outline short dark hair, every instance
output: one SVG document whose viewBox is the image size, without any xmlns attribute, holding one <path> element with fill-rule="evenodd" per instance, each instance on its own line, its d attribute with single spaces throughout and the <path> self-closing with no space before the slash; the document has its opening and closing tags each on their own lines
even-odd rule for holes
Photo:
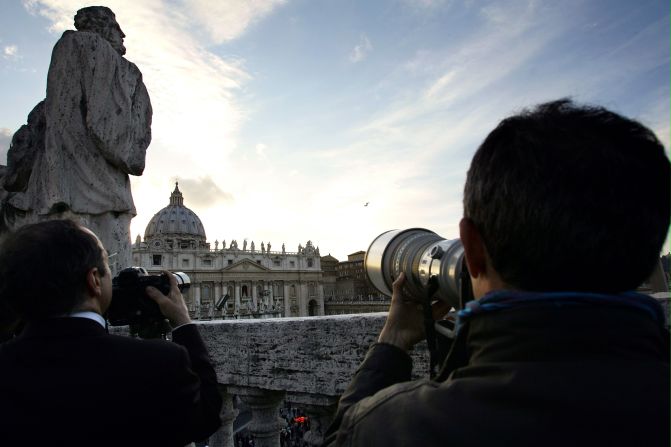
<svg viewBox="0 0 671 447">
<path fill-rule="evenodd" d="M 470 218 L 481 234 L 492 264 L 505 283 L 516 288 L 535 291 L 572 290 L 603 292 L 617 292 L 634 289 L 646 279 L 656 263 L 669 226 L 671 194 L 670 165 L 662 145 L 651 131 L 639 123 L 600 107 L 575 105 L 568 98 L 543 104 L 503 120 L 487 137 L 474 156 L 467 177 L 464 194 L 464 216 Z"/>
<path fill-rule="evenodd" d="M 0 301 L 21 319 L 28 321 L 67 314 L 83 301 L 86 288 L 86 275 L 91 268 L 97 267 L 101 275 L 105 275 L 104 253 L 95 237 L 71 220 L 52 220 L 25 226 L 7 236 L 0 247 Z"/>
</svg>

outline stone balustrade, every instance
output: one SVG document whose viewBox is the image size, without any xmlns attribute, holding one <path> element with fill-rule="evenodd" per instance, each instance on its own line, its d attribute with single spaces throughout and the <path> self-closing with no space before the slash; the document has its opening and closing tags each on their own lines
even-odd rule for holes
<svg viewBox="0 0 671 447">
<path fill-rule="evenodd" d="M 372 313 L 314 317 L 200 321 L 196 323 L 212 357 L 224 399 L 222 414 L 222 428 L 210 438 L 210 447 L 233 446 L 233 424 L 238 413 L 233 403 L 236 396 L 252 412 L 252 421 L 247 428 L 255 437 L 257 446 L 280 446 L 279 432 L 282 425 L 279 415 L 280 404 L 287 402 L 304 410 L 310 417 L 310 431 L 302 438 L 310 445 L 321 445 L 324 433 L 333 418 L 339 397 L 347 386 L 370 346 L 376 339 L 384 323 L 387 313 Z M 428 377 L 428 354 L 425 343 L 417 346 L 412 354 L 414 366 L 413 376 Z M 671 298 L 657 298 L 665 308 L 667 317 Z M 123 333 L 119 327 L 110 332 Z"/>
<path fill-rule="evenodd" d="M 310 417 L 311 425 L 303 439 L 311 445 L 320 445 L 325 431 L 334 416 L 338 399 L 347 386 L 370 346 L 377 338 L 386 317 L 386 313 L 376 313 L 321 317 L 283 318 L 256 320 L 198 321 L 200 331 L 212 357 L 226 403 L 222 412 L 223 426 L 210 440 L 211 447 L 232 446 L 233 422 L 235 418 L 233 399 L 236 395 L 252 411 L 252 421 L 248 428 L 255 437 L 257 446 L 279 446 L 279 432 L 282 425 L 279 419 L 279 409 L 282 402 L 290 402 L 292 406 L 303 408 Z M 414 351 L 415 373 L 419 376 L 428 376 L 428 355 L 424 346 Z"/>
</svg>

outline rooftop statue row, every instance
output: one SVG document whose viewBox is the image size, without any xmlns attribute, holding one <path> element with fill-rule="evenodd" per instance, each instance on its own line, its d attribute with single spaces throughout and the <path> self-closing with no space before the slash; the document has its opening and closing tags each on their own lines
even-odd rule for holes
<svg viewBox="0 0 671 447">
<path fill-rule="evenodd" d="M 113 272 L 131 264 L 130 221 L 136 212 L 131 193 L 129 175 L 142 175 L 145 165 L 145 152 L 151 140 L 152 109 L 149 96 L 138 67 L 123 57 L 126 51 L 123 42 L 125 35 L 116 20 L 114 13 L 107 7 L 96 6 L 80 9 L 74 19 L 75 31 L 65 31 L 54 47 L 48 74 L 46 99 L 39 103 L 28 116 L 28 122 L 15 133 L 7 156 L 8 165 L 0 168 L 0 198 L 1 202 L 0 233 L 14 230 L 29 223 L 58 218 L 72 218 L 100 235 L 110 255 L 116 253 L 112 267 Z"/>
</svg>

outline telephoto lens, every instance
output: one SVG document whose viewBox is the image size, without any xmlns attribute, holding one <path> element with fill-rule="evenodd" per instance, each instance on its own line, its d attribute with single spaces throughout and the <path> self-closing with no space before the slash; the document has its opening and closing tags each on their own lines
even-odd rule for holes
<svg viewBox="0 0 671 447">
<path fill-rule="evenodd" d="M 392 296 L 392 282 L 403 271 L 406 277 L 403 292 L 406 297 L 421 303 L 427 299 L 427 294 L 431 293 L 435 299 L 440 299 L 456 309 L 463 308 L 463 303 L 471 299 L 472 293 L 469 276 L 464 260 L 464 251 L 460 239 L 447 240 L 433 232 L 422 228 L 413 228 L 402 230 L 391 230 L 383 233 L 373 240 L 366 254 L 364 264 L 367 277 L 374 287 L 383 294 Z"/>
</svg>

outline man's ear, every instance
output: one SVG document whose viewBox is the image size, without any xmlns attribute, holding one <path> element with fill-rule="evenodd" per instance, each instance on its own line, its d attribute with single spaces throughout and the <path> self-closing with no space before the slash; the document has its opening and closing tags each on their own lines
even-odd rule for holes
<svg viewBox="0 0 671 447">
<path fill-rule="evenodd" d="M 487 254 L 483 239 L 479 231 L 471 219 L 465 217 L 461 219 L 459 226 L 461 241 L 464 247 L 466 263 L 471 277 L 478 278 L 482 275 L 487 273 Z"/>
<path fill-rule="evenodd" d="M 87 273 L 86 279 L 87 285 L 87 289 L 88 295 L 92 297 L 99 296 L 102 292 L 102 286 L 100 277 L 100 273 L 97 267 L 92 267 Z"/>
</svg>

